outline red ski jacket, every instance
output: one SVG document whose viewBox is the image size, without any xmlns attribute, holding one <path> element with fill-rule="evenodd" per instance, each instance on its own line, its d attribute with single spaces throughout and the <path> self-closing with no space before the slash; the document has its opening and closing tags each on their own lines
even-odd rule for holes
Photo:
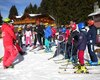
<svg viewBox="0 0 100 80">
<path fill-rule="evenodd" d="M 14 40 L 16 40 L 16 37 L 13 30 L 12 29 L 12 28 L 9 24 L 5 23 L 2 25 L 1 31 L 2 29 L 2 33 L 3 41 L 4 46 L 13 45 L 14 43 L 13 44 Z"/>
<path fill-rule="evenodd" d="M 70 30 L 68 28 L 65 33 L 65 41 L 67 41 L 70 35 Z"/>
<path fill-rule="evenodd" d="M 52 37 L 54 37 L 57 31 L 56 30 L 56 29 L 52 27 L 51 29 L 52 31 Z"/>
</svg>

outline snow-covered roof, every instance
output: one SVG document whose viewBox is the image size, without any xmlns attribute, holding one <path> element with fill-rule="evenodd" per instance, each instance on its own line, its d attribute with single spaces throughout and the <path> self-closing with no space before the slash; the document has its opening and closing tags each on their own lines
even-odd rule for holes
<svg viewBox="0 0 100 80">
<path fill-rule="evenodd" d="M 43 14 L 29 14 L 30 17 L 33 17 L 38 16 Z M 56 19 L 52 16 L 50 15 L 49 15 L 50 18 L 54 20 Z M 19 15 L 21 16 L 16 16 L 16 18 L 20 18 L 24 15 Z"/>
<path fill-rule="evenodd" d="M 41 15 L 43 14 L 28 14 L 32 17 Z M 50 15 L 49 14 L 50 18 L 52 18 L 54 20 L 56 19 Z"/>
<path fill-rule="evenodd" d="M 56 19 L 50 15 L 49 16 L 54 20 Z"/>
<path fill-rule="evenodd" d="M 87 16 L 94 16 L 98 14 L 100 14 L 100 9 L 97 10 L 97 11 L 90 14 Z"/>
<path fill-rule="evenodd" d="M 23 16 L 16 16 L 16 18 L 21 18 Z"/>
<path fill-rule="evenodd" d="M 28 15 L 32 17 L 37 16 L 42 14 L 30 14 Z"/>
</svg>

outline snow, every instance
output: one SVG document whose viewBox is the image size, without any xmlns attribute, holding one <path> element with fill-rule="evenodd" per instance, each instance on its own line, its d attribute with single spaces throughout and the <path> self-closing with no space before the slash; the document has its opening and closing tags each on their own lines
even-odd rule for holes
<svg viewBox="0 0 100 80">
<path fill-rule="evenodd" d="M 54 54 L 54 50 L 52 53 L 46 53 L 42 50 L 40 51 L 36 51 L 36 54 L 33 53 L 35 52 L 29 52 L 31 51 L 27 50 L 27 54 L 23 56 L 18 55 L 14 63 L 15 64 L 16 64 L 14 68 L 15 69 L 3 69 L 2 64 L 1 62 L 0 65 L 0 80 L 100 80 L 100 74 L 60 74 L 58 73 L 59 69 L 59 66 L 62 64 L 54 64 L 56 63 L 52 60 L 54 59 L 49 60 L 47 59 L 49 58 Z M 4 52 L 3 50 L 2 39 L 0 41 L 1 48 L 0 46 L 0 52 L 1 50 L 0 56 L 2 56 Z M 100 70 L 100 66 L 96 67 L 93 67 L 93 69 L 97 68 L 100 72 L 99 68 Z M 63 57 L 61 55 L 56 58 L 55 59 L 59 59 Z M 53 50 L 56 48 L 54 47 L 51 49 Z M 71 71 L 70 68 L 69 70 Z"/>
<path fill-rule="evenodd" d="M 28 14 L 32 17 L 37 16 L 42 14 Z"/>
<path fill-rule="evenodd" d="M 22 16 L 23 15 L 19 16 L 16 16 L 16 18 L 21 18 Z"/>
</svg>

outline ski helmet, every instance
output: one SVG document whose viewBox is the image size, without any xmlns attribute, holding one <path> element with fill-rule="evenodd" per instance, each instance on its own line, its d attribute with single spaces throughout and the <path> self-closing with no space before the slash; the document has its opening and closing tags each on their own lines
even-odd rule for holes
<svg viewBox="0 0 100 80">
<path fill-rule="evenodd" d="M 18 31 L 21 31 L 23 29 L 20 27 L 18 27 Z"/>
<path fill-rule="evenodd" d="M 52 28 L 54 25 L 55 24 L 51 24 Z"/>
<path fill-rule="evenodd" d="M 84 27 L 85 29 L 85 23 L 84 22 L 80 22 L 78 25 L 79 30 L 83 29 Z"/>
<path fill-rule="evenodd" d="M 72 28 L 72 30 L 76 30 L 76 24 L 75 23 L 71 26 Z"/>
<path fill-rule="evenodd" d="M 47 24 L 49 23 L 44 23 L 45 26 L 49 25 Z"/>
<path fill-rule="evenodd" d="M 11 21 L 9 18 L 5 18 L 3 21 L 7 23 Z"/>
<path fill-rule="evenodd" d="M 93 25 L 94 25 L 94 20 L 89 20 L 88 23 L 90 26 Z"/>
</svg>

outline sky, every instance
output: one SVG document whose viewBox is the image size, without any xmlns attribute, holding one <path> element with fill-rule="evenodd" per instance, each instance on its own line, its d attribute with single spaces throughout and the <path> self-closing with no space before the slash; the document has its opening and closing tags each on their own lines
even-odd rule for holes
<svg viewBox="0 0 100 80">
<path fill-rule="evenodd" d="M 3 18 L 7 18 L 9 14 L 9 11 L 12 5 L 15 5 L 18 11 L 18 14 L 21 15 L 23 14 L 25 8 L 31 3 L 33 4 L 31 5 L 37 4 L 35 5 L 40 6 L 40 4 L 42 0 L 0 0 L 0 11 Z"/>
</svg>

